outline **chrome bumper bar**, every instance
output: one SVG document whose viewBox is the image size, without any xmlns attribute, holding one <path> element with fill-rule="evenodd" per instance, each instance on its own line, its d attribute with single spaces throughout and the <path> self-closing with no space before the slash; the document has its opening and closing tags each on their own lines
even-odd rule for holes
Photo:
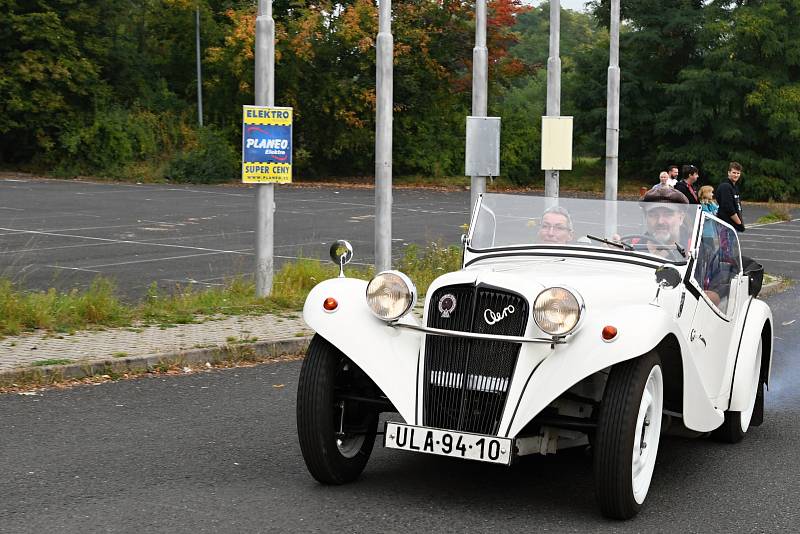
<svg viewBox="0 0 800 534">
<path fill-rule="evenodd" d="M 456 337 L 472 339 L 477 339 L 506 342 L 521 343 L 562 344 L 567 342 L 561 338 L 529 338 L 517 336 L 507 336 L 448 330 L 422 326 L 405 324 L 397 322 L 390 322 L 388 325 L 395 328 L 402 328 L 422 332 L 430 335 L 434 335 L 446 337 Z"/>
</svg>

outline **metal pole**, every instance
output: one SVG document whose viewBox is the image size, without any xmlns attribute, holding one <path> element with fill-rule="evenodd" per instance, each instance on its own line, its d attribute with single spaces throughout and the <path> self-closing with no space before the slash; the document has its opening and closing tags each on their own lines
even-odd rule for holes
<svg viewBox="0 0 800 534">
<path fill-rule="evenodd" d="M 547 66 L 547 93 L 546 116 L 560 116 L 561 76 L 560 43 L 560 0 L 550 0 L 550 17 L 549 54 Z M 559 194 L 559 170 L 545 170 L 545 196 L 557 198 Z"/>
<path fill-rule="evenodd" d="M 476 22 L 475 33 L 475 45 L 473 49 L 473 75 L 472 98 L 472 116 L 483 117 L 487 116 L 488 100 L 488 50 L 486 40 L 486 26 L 487 16 L 486 0 L 476 0 L 475 7 L 476 11 L 475 18 Z M 486 191 L 486 176 L 471 176 L 470 210 L 474 209 L 479 195 Z"/>
<path fill-rule="evenodd" d="M 393 38 L 391 32 L 391 0 L 379 0 L 379 31 L 376 42 L 376 101 L 375 170 L 375 197 L 376 207 L 375 230 L 375 267 L 378 272 L 391 269 L 392 203 L 392 133 L 393 81 Z"/>
<path fill-rule="evenodd" d="M 274 184 L 256 184 L 256 208 L 257 214 L 255 235 L 256 269 L 255 274 L 257 297 L 265 297 L 270 295 L 272 287 L 274 264 Z M 259 0 L 256 22 L 255 49 L 255 105 L 274 106 L 274 40 L 275 30 L 272 15 L 272 0 Z"/>
<path fill-rule="evenodd" d="M 611 0 L 610 35 L 610 55 L 608 71 L 607 100 L 606 149 L 605 200 L 617 200 L 618 177 L 619 129 L 620 74 L 619 59 L 620 0 Z"/>
<path fill-rule="evenodd" d="M 196 59 L 197 81 L 198 118 L 199 126 L 203 127 L 203 115 L 202 92 L 201 58 L 200 39 L 200 17 L 199 4 L 196 9 Z"/>
</svg>

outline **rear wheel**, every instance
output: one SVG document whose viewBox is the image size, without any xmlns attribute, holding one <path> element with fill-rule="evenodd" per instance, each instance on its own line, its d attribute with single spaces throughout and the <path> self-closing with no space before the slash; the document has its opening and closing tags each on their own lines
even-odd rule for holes
<svg viewBox="0 0 800 534">
<path fill-rule="evenodd" d="M 318 481 L 325 484 L 343 484 L 356 479 L 362 472 L 373 449 L 379 412 L 368 404 L 344 398 L 343 396 L 368 398 L 373 395 L 374 385 L 358 366 L 321 336 L 315 335 L 309 347 L 301 369 L 298 387 L 297 408 L 297 424 L 300 447 L 309 472 Z"/>
<path fill-rule="evenodd" d="M 764 405 L 763 384 L 761 379 L 762 347 L 762 341 L 760 338 L 758 346 L 753 368 L 748 370 L 750 383 L 750 397 L 747 407 L 742 411 L 725 411 L 723 424 L 712 432 L 712 439 L 726 443 L 737 443 L 741 441 L 750 427 L 760 425 L 763 420 Z"/>
<path fill-rule="evenodd" d="M 599 415 L 595 444 L 594 467 L 596 496 L 603 514 L 608 517 L 619 519 L 629 519 L 637 514 L 647 496 L 653 473 L 660 439 L 664 389 L 663 376 L 658 355 L 653 352 L 613 366 L 607 382 Z"/>
</svg>

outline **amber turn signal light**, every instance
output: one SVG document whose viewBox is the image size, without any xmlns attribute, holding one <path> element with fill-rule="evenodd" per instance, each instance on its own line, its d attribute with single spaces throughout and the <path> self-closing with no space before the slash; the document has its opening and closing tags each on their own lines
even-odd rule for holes
<svg viewBox="0 0 800 534">
<path fill-rule="evenodd" d="M 338 307 L 338 303 L 337 300 L 332 297 L 329 297 L 325 299 L 323 303 L 323 307 L 326 311 L 331 312 L 335 311 Z"/>
<path fill-rule="evenodd" d="M 607 325 L 602 330 L 601 334 L 604 341 L 610 341 L 616 338 L 618 332 L 617 328 L 613 326 Z"/>
</svg>

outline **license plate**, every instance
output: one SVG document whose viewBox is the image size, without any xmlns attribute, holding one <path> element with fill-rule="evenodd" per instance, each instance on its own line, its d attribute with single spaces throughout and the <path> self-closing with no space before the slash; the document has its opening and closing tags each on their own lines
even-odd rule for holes
<svg viewBox="0 0 800 534">
<path fill-rule="evenodd" d="M 384 447 L 452 457 L 462 458 L 509 465 L 512 459 L 513 439 L 458 432 L 387 422 L 385 428 Z"/>
</svg>

